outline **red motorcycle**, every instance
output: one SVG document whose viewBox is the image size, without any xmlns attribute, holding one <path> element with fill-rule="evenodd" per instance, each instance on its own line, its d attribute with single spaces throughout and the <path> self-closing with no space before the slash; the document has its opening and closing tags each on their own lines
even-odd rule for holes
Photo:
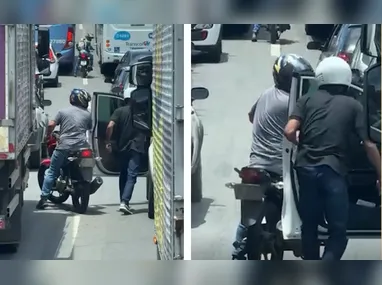
<svg viewBox="0 0 382 285">
<path fill-rule="evenodd" d="M 61 169 L 59 177 L 56 180 L 48 199 L 55 204 L 62 204 L 72 195 L 72 203 L 75 211 L 82 214 L 86 212 L 88 207 L 90 195 L 94 194 L 102 185 L 103 181 L 101 177 L 95 177 L 93 180 L 93 170 L 96 160 L 101 159 L 94 156 L 92 149 L 86 148 L 81 148 L 83 149 L 71 151 L 67 160 L 67 161 Z M 42 160 L 38 171 L 38 181 L 40 189 L 42 188 L 46 171 L 49 169 L 51 158 Z M 51 157 L 57 145 L 59 137 L 59 133 L 55 131 L 47 140 L 47 145 L 49 157 Z"/>
</svg>

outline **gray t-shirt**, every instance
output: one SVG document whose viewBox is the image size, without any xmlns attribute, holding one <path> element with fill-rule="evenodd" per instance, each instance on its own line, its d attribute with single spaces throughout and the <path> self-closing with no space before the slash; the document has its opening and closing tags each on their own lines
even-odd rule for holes
<svg viewBox="0 0 382 285">
<path fill-rule="evenodd" d="M 65 150 L 74 149 L 79 149 L 88 146 L 86 134 L 86 131 L 92 129 L 92 123 L 91 114 L 87 110 L 74 106 L 70 106 L 59 111 L 54 120 L 56 124 L 60 126 L 60 139 L 59 143 L 56 148 L 57 149 Z"/>
<path fill-rule="evenodd" d="M 252 108 L 249 115 L 253 115 L 253 123 L 252 142 L 250 158 L 250 166 L 261 168 L 271 171 L 282 176 L 282 144 L 284 135 L 283 132 L 288 119 L 288 108 L 289 94 L 272 86 L 262 94 Z"/>
</svg>

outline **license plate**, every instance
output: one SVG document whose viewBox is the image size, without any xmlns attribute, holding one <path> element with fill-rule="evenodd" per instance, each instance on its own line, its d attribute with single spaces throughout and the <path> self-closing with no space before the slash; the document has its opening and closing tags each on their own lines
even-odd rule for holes
<svg viewBox="0 0 382 285">
<path fill-rule="evenodd" d="M 87 61 L 81 61 L 81 66 L 83 66 L 87 65 Z"/>
</svg>

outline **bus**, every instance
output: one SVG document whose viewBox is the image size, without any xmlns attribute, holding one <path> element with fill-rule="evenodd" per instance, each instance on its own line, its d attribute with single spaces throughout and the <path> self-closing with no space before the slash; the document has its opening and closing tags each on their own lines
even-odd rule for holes
<svg viewBox="0 0 382 285">
<path fill-rule="evenodd" d="M 96 51 L 99 61 L 101 73 L 107 78 L 112 78 L 116 67 L 123 56 L 128 50 L 147 49 L 152 49 L 153 24 L 95 24 L 95 33 Z"/>
<path fill-rule="evenodd" d="M 55 51 L 60 53 L 63 55 L 60 59 L 60 69 L 63 68 L 69 72 L 73 69 L 75 62 L 75 24 L 46 24 L 44 25 L 39 25 L 39 27 L 48 28 L 49 30 L 50 41 L 52 46 Z"/>
</svg>

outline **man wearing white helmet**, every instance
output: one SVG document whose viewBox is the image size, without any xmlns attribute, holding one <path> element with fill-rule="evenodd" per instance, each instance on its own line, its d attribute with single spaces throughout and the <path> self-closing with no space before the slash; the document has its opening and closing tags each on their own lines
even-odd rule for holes
<svg viewBox="0 0 382 285">
<path fill-rule="evenodd" d="M 370 161 L 376 169 L 377 175 L 381 177 L 381 158 L 378 150 L 374 143 L 370 141 L 367 135 L 367 128 L 364 120 L 362 105 L 352 97 L 346 95 L 352 78 L 352 73 L 350 67 L 343 59 L 336 57 L 327 57 L 316 68 L 315 75 L 318 86 L 318 91 L 301 97 L 297 102 L 296 108 L 291 115 L 285 128 L 284 133 L 288 140 L 298 145 L 298 149 L 295 166 L 299 183 L 299 207 L 302 223 L 302 255 L 305 260 L 320 260 L 320 244 L 318 240 L 318 226 L 323 216 L 325 216 L 329 229 L 329 234 L 322 260 L 340 260 L 347 246 L 346 230 L 348 219 L 348 201 L 347 182 L 345 178 L 347 171 L 345 162 L 350 150 L 349 139 L 353 133 L 361 140 Z"/>
</svg>

